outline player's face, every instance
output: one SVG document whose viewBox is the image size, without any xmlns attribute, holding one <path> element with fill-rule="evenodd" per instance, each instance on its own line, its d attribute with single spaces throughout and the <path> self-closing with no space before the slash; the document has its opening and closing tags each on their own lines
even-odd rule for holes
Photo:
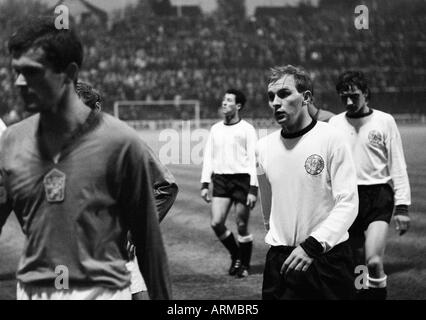
<svg viewBox="0 0 426 320">
<path fill-rule="evenodd" d="M 239 104 L 236 104 L 236 96 L 233 94 L 226 93 L 223 98 L 222 103 L 222 111 L 225 116 L 233 116 L 239 109 Z"/>
<path fill-rule="evenodd" d="M 302 107 L 304 99 L 303 93 L 299 93 L 295 85 L 295 81 L 293 75 L 286 75 L 279 80 L 268 85 L 268 91 L 269 105 L 273 110 L 276 121 L 281 125 L 294 125 L 299 120 L 302 115 L 303 109 Z"/>
<path fill-rule="evenodd" d="M 37 112 L 50 110 L 59 103 L 64 95 L 65 87 L 64 89 L 65 74 L 55 72 L 45 59 L 44 49 L 38 48 L 31 48 L 19 57 L 12 59 L 12 66 L 16 74 L 16 78 L 15 85 L 19 88 L 25 107 L 26 111 L 33 112 Z"/>
<path fill-rule="evenodd" d="M 341 100 L 345 107 L 348 112 L 352 114 L 360 113 L 364 111 L 363 109 L 366 107 L 366 95 L 356 86 L 352 86 L 346 90 L 342 91 L 339 93 Z"/>
</svg>

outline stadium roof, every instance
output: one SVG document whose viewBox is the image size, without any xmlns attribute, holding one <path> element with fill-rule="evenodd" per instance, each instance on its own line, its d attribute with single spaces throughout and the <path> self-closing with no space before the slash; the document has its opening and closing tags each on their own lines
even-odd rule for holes
<svg viewBox="0 0 426 320">
<path fill-rule="evenodd" d="M 60 0 L 52 7 L 54 8 L 60 5 L 64 5 L 68 7 L 70 14 L 78 20 L 84 15 L 93 14 L 99 17 L 101 21 L 107 21 L 108 16 L 106 11 L 96 6 L 85 0 Z"/>
</svg>

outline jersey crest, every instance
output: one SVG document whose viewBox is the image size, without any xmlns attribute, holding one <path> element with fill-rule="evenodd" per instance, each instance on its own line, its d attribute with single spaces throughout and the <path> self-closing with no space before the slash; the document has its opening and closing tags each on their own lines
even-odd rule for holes
<svg viewBox="0 0 426 320">
<path fill-rule="evenodd" d="M 47 201 L 53 203 L 61 202 L 64 200 L 65 192 L 65 188 L 66 174 L 55 168 L 46 174 L 43 180 L 44 187 Z"/>
<path fill-rule="evenodd" d="M 323 158 L 320 155 L 314 154 L 308 157 L 305 162 L 305 168 L 306 172 L 312 175 L 317 175 L 321 173 L 323 171 L 324 167 L 324 162 Z"/>
<path fill-rule="evenodd" d="M 380 146 L 382 143 L 382 137 L 381 133 L 375 130 L 371 130 L 368 135 L 368 139 L 371 144 L 375 146 Z"/>
</svg>

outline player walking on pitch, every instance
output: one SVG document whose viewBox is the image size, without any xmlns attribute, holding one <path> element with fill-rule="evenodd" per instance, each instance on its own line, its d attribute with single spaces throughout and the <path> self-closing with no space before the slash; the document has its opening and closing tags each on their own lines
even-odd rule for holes
<svg viewBox="0 0 426 320">
<path fill-rule="evenodd" d="M 216 235 L 229 252 L 231 256 L 231 265 L 229 269 L 229 274 L 244 277 L 248 276 L 252 251 L 253 237 L 248 231 L 248 225 L 250 210 L 254 208 L 257 198 L 258 185 L 255 164 L 255 147 L 257 139 L 254 127 L 240 117 L 239 112 L 245 105 L 246 98 L 240 90 L 230 89 L 225 92 L 222 103 L 222 109 L 224 120 L 217 123 L 212 126 L 204 151 L 204 156 L 201 180 L 201 197 L 207 202 L 211 202 L 211 225 Z M 238 244 L 233 234 L 225 225 L 225 222 L 232 205 L 235 205 L 238 234 Z M 212 199 L 209 195 L 209 182 L 213 183 Z"/>
<path fill-rule="evenodd" d="M 167 299 L 172 296 L 167 261 L 159 226 L 150 173 L 150 158 L 148 148 L 140 139 L 134 130 L 113 117 L 88 107 L 78 97 L 75 87 L 83 58 L 82 45 L 72 29 L 55 29 L 54 18 L 29 21 L 10 38 L 9 50 L 12 55 L 12 66 L 17 75 L 16 84 L 19 88 L 27 110 L 36 114 L 8 128 L 1 137 L 0 148 L 0 227 L 13 209 L 27 238 L 17 272 L 18 286 L 17 299 L 131 299 L 129 274 L 125 266 L 127 231 L 131 231 L 136 247 L 136 254 L 141 260 L 141 270 L 147 285 L 151 299 Z M 57 266 L 67 267 L 69 290 L 56 286 Z"/>
<path fill-rule="evenodd" d="M 268 230 L 265 240 L 270 247 L 266 259 L 263 282 L 262 295 L 263 299 L 350 299 L 354 296 L 353 260 L 348 242 L 348 229 L 354 220 L 358 209 L 358 200 L 356 186 L 356 173 L 348 144 L 342 141 L 339 132 L 329 124 L 312 119 L 308 112 L 307 107 L 312 100 L 313 88 L 311 80 L 306 72 L 299 68 L 288 66 L 272 68 L 268 89 L 269 105 L 273 110 L 276 121 L 281 125 L 282 129 L 260 139 L 256 148 L 259 178 L 266 183 L 260 183 L 260 197 L 267 196 L 271 191 L 270 213 L 263 208 Z M 269 190 L 265 190 L 263 185 L 269 185 Z"/>
<path fill-rule="evenodd" d="M 386 299 L 387 293 L 387 278 L 383 266 L 383 260 L 389 224 L 393 214 L 396 228 L 401 235 L 408 230 L 410 221 L 408 214 L 408 207 L 411 203 L 410 189 L 400 134 L 394 119 L 390 114 L 369 107 L 370 92 L 364 74 L 359 71 L 347 71 L 339 76 L 336 89 L 347 111 L 331 118 L 329 123 L 347 132 L 347 138 L 351 146 L 356 165 L 357 173 L 359 200 L 359 213 L 354 223 L 349 230 L 351 242 L 360 264 L 366 264 L 368 268 L 368 289 L 359 291 L 360 299 Z"/>
</svg>

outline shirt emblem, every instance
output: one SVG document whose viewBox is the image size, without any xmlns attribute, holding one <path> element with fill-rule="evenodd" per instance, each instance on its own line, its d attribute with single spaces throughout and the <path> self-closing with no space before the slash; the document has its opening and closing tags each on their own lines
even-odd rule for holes
<svg viewBox="0 0 426 320">
<path fill-rule="evenodd" d="M 381 133 L 375 130 L 371 130 L 368 135 L 368 139 L 371 144 L 375 146 L 380 146 L 382 142 L 382 137 Z"/>
<path fill-rule="evenodd" d="M 324 162 L 323 158 L 320 155 L 314 154 L 308 157 L 305 162 L 305 168 L 306 172 L 312 175 L 317 175 L 321 173 L 323 171 L 324 167 Z"/>
<path fill-rule="evenodd" d="M 65 192 L 65 188 L 66 174 L 55 168 L 46 174 L 43 180 L 44 187 L 47 201 L 53 203 L 61 202 L 64 200 Z"/>
</svg>

